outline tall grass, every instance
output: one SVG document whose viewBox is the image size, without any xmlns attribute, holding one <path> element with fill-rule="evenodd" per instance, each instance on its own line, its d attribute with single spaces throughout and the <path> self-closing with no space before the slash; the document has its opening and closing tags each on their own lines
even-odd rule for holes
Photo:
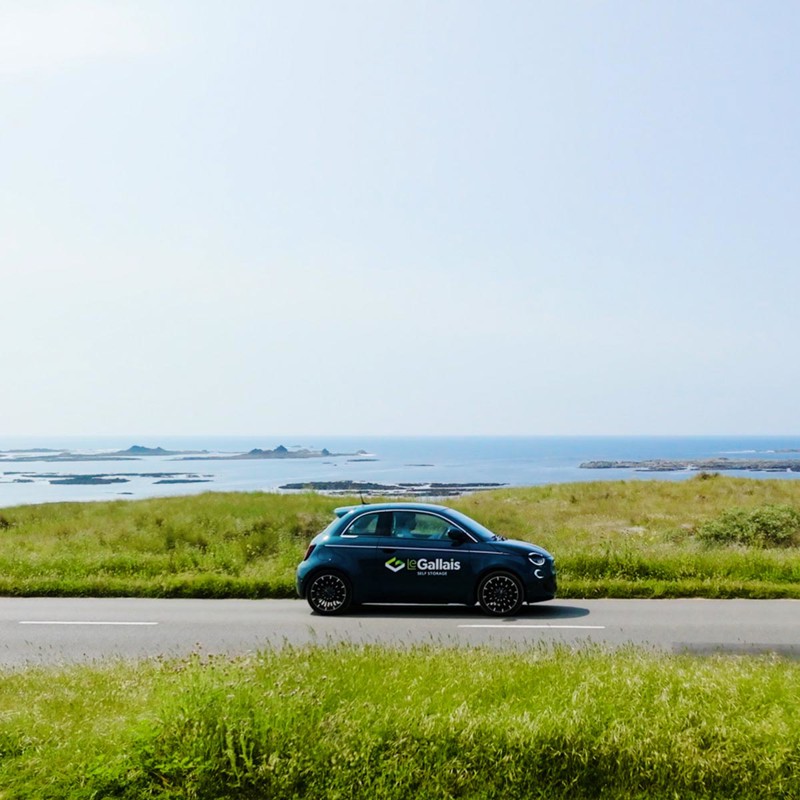
<svg viewBox="0 0 800 800">
<path fill-rule="evenodd" d="M 75 800 L 93 798 L 421 798 L 794 798 L 800 794 L 800 665 L 772 658 L 666 656 L 633 648 L 611 654 L 597 649 L 538 648 L 509 651 L 444 649 L 432 646 L 400 650 L 350 646 L 277 650 L 238 660 L 192 658 L 188 660 L 0 675 L 0 797 Z"/>
<path fill-rule="evenodd" d="M 66 594 L 225 597 L 293 596 L 293 573 L 311 537 L 329 522 L 335 502 L 317 495 L 285 496 L 265 494 L 210 493 L 198 496 L 154 500 L 26 506 L 0 511 L 0 592 L 7 594 Z"/>
<path fill-rule="evenodd" d="M 740 597 L 800 597 L 800 551 L 791 536 L 782 538 L 783 547 L 772 547 L 762 541 L 725 543 L 702 533 L 727 528 L 732 509 L 736 509 L 735 519 L 790 520 L 800 511 L 800 481 L 756 480 L 705 476 L 682 482 L 640 481 L 557 485 L 486 492 L 447 501 L 498 533 L 542 544 L 556 556 L 560 596 L 667 597 L 675 596 Z M 330 521 L 334 507 L 359 500 L 307 494 L 288 496 L 260 493 L 211 493 L 198 496 L 152 500 L 29 506 L 0 510 L 0 595 L 119 595 L 219 597 L 289 597 L 294 595 L 294 571 L 310 539 Z"/>
</svg>

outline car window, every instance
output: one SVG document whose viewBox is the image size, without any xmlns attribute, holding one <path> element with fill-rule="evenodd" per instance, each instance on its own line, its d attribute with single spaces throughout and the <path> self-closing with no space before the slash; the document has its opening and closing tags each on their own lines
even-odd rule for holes
<svg viewBox="0 0 800 800">
<path fill-rule="evenodd" d="M 446 538 L 447 530 L 452 527 L 450 523 L 439 517 L 430 514 L 410 511 L 395 511 L 393 515 L 392 536 L 399 538 L 438 539 Z"/>
<path fill-rule="evenodd" d="M 385 512 L 381 513 L 372 513 L 361 515 L 344 531 L 342 535 L 351 536 L 367 536 L 386 535 L 391 524 L 390 513 Z"/>
</svg>

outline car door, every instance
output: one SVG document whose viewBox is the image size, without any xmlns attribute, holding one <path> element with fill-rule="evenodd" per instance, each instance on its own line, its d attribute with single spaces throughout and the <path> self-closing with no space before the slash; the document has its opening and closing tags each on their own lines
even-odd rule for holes
<svg viewBox="0 0 800 800">
<path fill-rule="evenodd" d="M 330 565 L 344 572 L 349 578 L 353 587 L 355 602 L 361 602 L 373 599 L 382 577 L 376 568 L 378 542 L 386 540 L 392 524 L 391 512 L 382 511 L 360 514 L 335 537 L 324 545 L 331 551 Z"/>
<path fill-rule="evenodd" d="M 396 510 L 392 514 L 392 523 L 388 538 L 380 539 L 377 548 L 378 569 L 382 576 L 380 593 L 386 602 L 465 602 L 469 601 L 473 580 L 472 561 L 470 551 L 472 544 L 465 536 L 456 541 L 447 533 L 456 526 L 444 517 L 429 512 Z"/>
</svg>

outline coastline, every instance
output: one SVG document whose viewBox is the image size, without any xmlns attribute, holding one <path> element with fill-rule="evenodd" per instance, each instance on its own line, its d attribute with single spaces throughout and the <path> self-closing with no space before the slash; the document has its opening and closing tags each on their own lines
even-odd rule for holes
<svg viewBox="0 0 800 800">
<path fill-rule="evenodd" d="M 615 480 L 686 480 L 701 471 L 727 471 L 743 477 L 789 480 L 800 478 L 800 436 L 764 437 L 600 437 L 516 436 L 427 437 L 321 436 L 150 437 L 133 435 L 114 437 L 0 437 L 0 507 L 56 502 L 146 498 L 215 492 L 287 492 L 300 490 L 280 488 L 296 484 L 318 491 L 349 492 L 349 485 L 374 484 L 382 486 L 374 491 L 389 494 L 396 487 L 409 486 L 421 496 L 452 496 L 479 485 L 500 484 L 513 487 Z M 298 455 L 238 458 L 282 450 Z M 189 462 L 177 460 L 189 456 L 221 457 Z M 112 468 L 99 466 L 104 459 L 114 459 Z M 586 468 L 593 462 L 603 466 Z"/>
<path fill-rule="evenodd" d="M 800 472 L 800 459 L 786 460 L 774 459 L 739 459 L 718 458 L 712 459 L 678 460 L 655 459 L 642 461 L 593 461 L 581 463 L 578 468 L 585 469 L 603 470 L 610 469 L 628 469 L 644 472 L 667 472 L 686 471 L 709 472 L 732 471 L 759 472 Z"/>
</svg>

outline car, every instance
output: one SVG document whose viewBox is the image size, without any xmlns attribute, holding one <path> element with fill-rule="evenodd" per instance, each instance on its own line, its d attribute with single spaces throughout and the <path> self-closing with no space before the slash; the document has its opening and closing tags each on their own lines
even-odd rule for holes
<svg viewBox="0 0 800 800">
<path fill-rule="evenodd" d="M 341 507 L 335 510 L 335 519 L 312 540 L 296 573 L 297 594 L 319 615 L 342 614 L 355 605 L 366 603 L 448 603 L 473 605 L 477 602 L 486 614 L 497 616 L 514 616 L 524 604 L 553 599 L 556 593 L 556 573 L 553 555 L 536 545 L 499 536 L 459 511 L 441 505 L 394 502 Z"/>
</svg>

